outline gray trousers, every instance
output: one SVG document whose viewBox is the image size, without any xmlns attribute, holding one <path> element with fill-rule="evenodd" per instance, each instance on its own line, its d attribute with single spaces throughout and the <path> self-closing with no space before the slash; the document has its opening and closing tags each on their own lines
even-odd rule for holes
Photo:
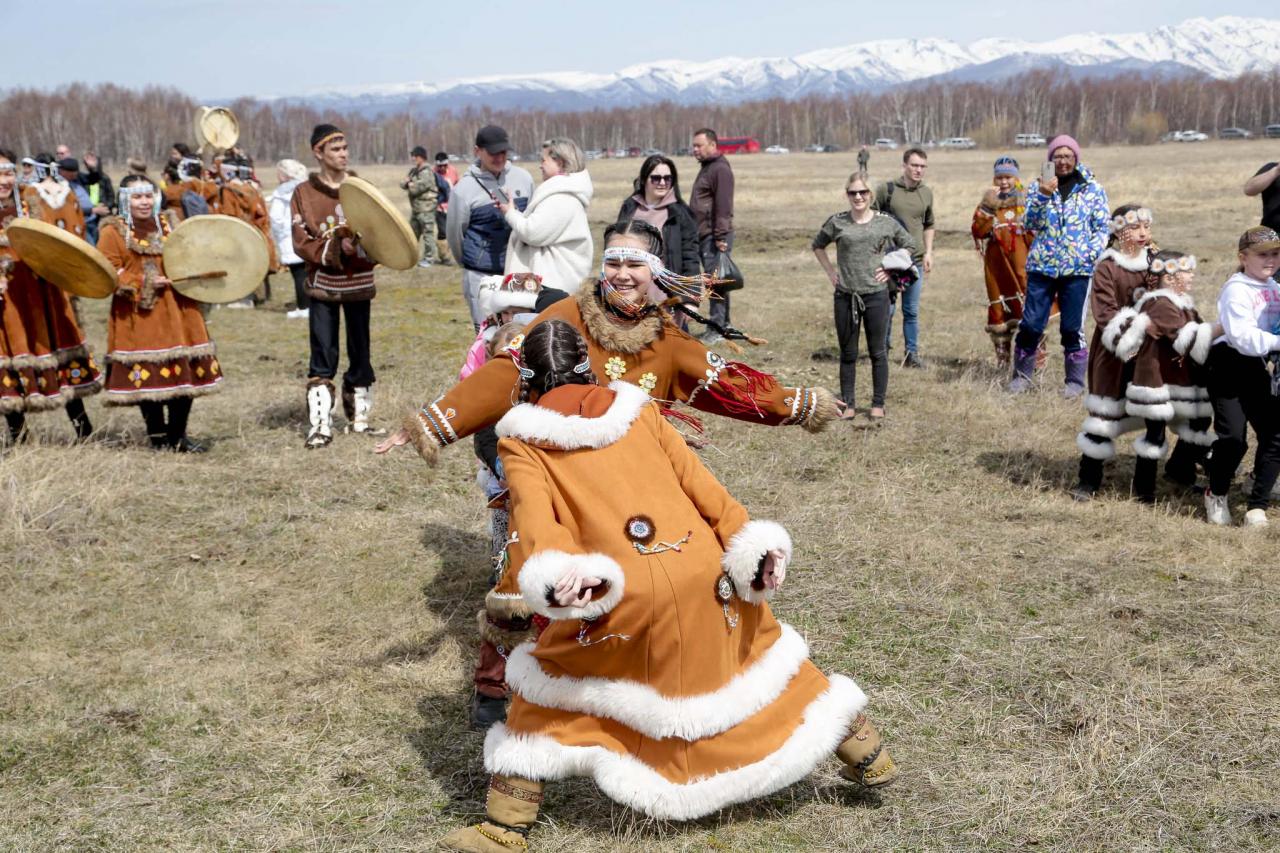
<svg viewBox="0 0 1280 853">
<path fill-rule="evenodd" d="M 720 293 L 716 298 L 708 300 L 709 304 L 708 314 L 711 320 L 726 327 L 730 322 L 730 293 Z M 720 253 L 715 244 L 715 236 L 709 235 L 699 241 L 699 252 L 704 272 L 714 272 Z M 727 254 L 731 253 L 733 246 L 733 235 L 731 232 L 726 238 L 728 249 Z"/>
</svg>

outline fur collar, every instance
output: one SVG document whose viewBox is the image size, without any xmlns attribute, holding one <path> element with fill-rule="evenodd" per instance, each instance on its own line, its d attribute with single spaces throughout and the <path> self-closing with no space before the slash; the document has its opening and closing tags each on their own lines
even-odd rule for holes
<svg viewBox="0 0 1280 853">
<path fill-rule="evenodd" d="M 1133 272 L 1146 272 L 1149 268 L 1149 250 L 1144 248 L 1138 255 L 1124 255 L 1113 247 L 1105 250 L 1098 260 L 1110 259 L 1123 269 Z"/>
<path fill-rule="evenodd" d="M 59 210 L 65 203 L 68 196 L 72 191 L 68 182 L 57 182 L 51 189 L 46 182 L 42 181 L 33 186 L 46 205 L 53 210 Z"/>
<path fill-rule="evenodd" d="M 623 326 L 610 319 L 596 294 L 596 286 L 582 288 L 577 295 L 577 301 L 582 320 L 589 337 L 606 352 L 630 355 L 642 351 L 661 335 L 663 322 L 661 312 L 657 311 L 643 318 L 633 326 Z"/>
<path fill-rule="evenodd" d="M 1194 310 L 1195 306 L 1194 300 L 1190 293 L 1180 294 L 1172 290 L 1161 288 L 1156 290 L 1148 291 L 1135 303 L 1135 309 L 1140 310 L 1146 304 L 1156 298 L 1162 297 L 1167 299 L 1183 310 Z"/>
<path fill-rule="evenodd" d="M 567 450 L 586 448 L 598 449 L 613 444 L 624 436 L 642 410 L 652 399 L 636 385 L 616 380 L 608 386 L 616 395 L 607 412 L 598 418 L 588 418 L 577 415 L 566 415 L 528 403 L 521 404 L 508 411 L 495 427 L 498 437 L 513 437 L 533 444 Z"/>
</svg>

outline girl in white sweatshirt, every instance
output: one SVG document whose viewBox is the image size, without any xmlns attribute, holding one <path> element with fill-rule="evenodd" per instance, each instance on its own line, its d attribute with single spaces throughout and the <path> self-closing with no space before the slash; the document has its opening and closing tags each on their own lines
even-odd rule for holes
<svg viewBox="0 0 1280 853">
<path fill-rule="evenodd" d="M 1204 499 L 1209 522 L 1222 525 L 1232 522 L 1226 496 L 1232 479 L 1247 449 L 1247 426 L 1252 426 L 1258 442 L 1252 491 L 1248 500 L 1245 526 L 1265 526 L 1270 492 L 1280 473 L 1280 397 L 1266 366 L 1270 355 L 1280 351 L 1280 286 L 1272 277 L 1280 266 L 1280 237 L 1275 230 L 1260 225 L 1245 232 L 1238 242 L 1240 269 L 1225 283 L 1218 299 L 1219 322 L 1225 332 L 1215 340 L 1210 356 L 1208 389 L 1214 412 L 1215 441 L 1209 466 L 1209 488 Z"/>
</svg>

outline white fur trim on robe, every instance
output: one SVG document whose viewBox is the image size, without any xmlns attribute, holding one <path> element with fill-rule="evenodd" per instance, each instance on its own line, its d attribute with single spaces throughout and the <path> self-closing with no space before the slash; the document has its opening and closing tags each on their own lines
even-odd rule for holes
<svg viewBox="0 0 1280 853">
<path fill-rule="evenodd" d="M 567 450 L 586 448 L 598 449 L 612 444 L 624 437 L 644 406 L 652 402 L 648 394 L 635 385 L 616 380 L 608 386 L 617 396 L 608 409 L 601 417 L 589 418 L 578 415 L 566 415 L 529 403 L 520 404 L 509 410 L 495 426 L 498 437 L 513 437 L 528 442 L 551 445 Z"/>
<path fill-rule="evenodd" d="M 1119 418 L 1125 415 L 1125 400 L 1093 394 L 1088 394 L 1085 399 L 1086 410 L 1091 414 L 1103 417 Z"/>
<path fill-rule="evenodd" d="M 1131 383 L 1126 390 L 1126 411 L 1128 415 L 1148 420 L 1169 421 L 1175 417 L 1174 407 L 1170 402 L 1170 394 L 1166 386 L 1156 387 L 1136 385 Z"/>
<path fill-rule="evenodd" d="M 792 627 L 782 623 L 780 636 L 756 662 L 718 689 L 692 697 L 666 697 L 650 686 L 629 680 L 548 675 L 533 653 L 533 643 L 521 644 L 509 656 L 505 676 L 511 687 L 525 700 L 536 705 L 615 720 L 654 740 L 676 737 L 691 741 L 720 734 L 750 718 L 779 698 L 808 656 L 808 645 Z"/>
<path fill-rule="evenodd" d="M 800 723 L 780 748 L 759 761 L 685 784 L 671 783 L 634 756 L 618 754 L 600 746 L 568 747 L 545 735 L 512 733 L 503 722 L 492 727 L 485 739 L 485 769 L 491 773 L 535 780 L 548 780 L 582 776 L 592 777 L 601 791 L 615 801 L 658 819 L 691 820 L 710 814 L 732 804 L 764 796 L 799 781 L 834 751 L 847 736 L 852 722 L 865 705 L 866 695 L 852 680 L 840 675 L 831 675 L 829 688 L 809 704 Z"/>
<path fill-rule="evenodd" d="M 1138 314 L 1132 307 L 1123 307 L 1105 327 L 1101 338 L 1104 348 L 1115 354 L 1117 342 L 1125 328 Z"/>
<path fill-rule="evenodd" d="M 1149 315 L 1142 314 L 1137 316 L 1120 337 L 1115 346 L 1115 354 L 1121 361 L 1127 361 L 1133 358 L 1140 349 L 1147 332 L 1152 322 Z"/>
<path fill-rule="evenodd" d="M 1193 429 L 1189 423 L 1184 421 L 1173 424 L 1173 428 L 1181 440 L 1203 447 L 1211 447 L 1217 436 L 1213 432 Z"/>
<path fill-rule="evenodd" d="M 776 522 L 764 520 L 753 520 L 748 522 L 731 537 L 721 561 L 723 567 L 733 581 L 738 597 L 750 603 L 759 603 L 772 597 L 774 590 L 755 590 L 751 585 L 760 570 L 760 561 L 768 551 L 776 549 L 784 553 L 789 564 L 792 553 L 792 542 L 786 530 Z"/>
<path fill-rule="evenodd" d="M 531 556 L 520 566 L 518 579 L 521 592 L 527 605 L 535 612 L 552 619 L 591 619 L 604 615 L 615 607 L 623 595 L 625 583 L 623 570 L 615 560 L 601 553 L 573 554 L 556 550 L 545 550 Z M 562 607 L 550 603 L 549 595 L 560 578 L 571 567 L 579 568 L 585 574 L 608 581 L 609 587 L 601 598 L 594 598 L 582 607 Z"/>
<path fill-rule="evenodd" d="M 1189 322 L 1180 329 L 1173 344 L 1174 350 L 1180 355 L 1189 355 L 1196 362 L 1202 364 L 1206 361 L 1212 342 L 1212 324 L 1205 322 L 1199 323 Z"/>
<path fill-rule="evenodd" d="M 1159 444 L 1154 444 L 1147 440 L 1146 436 L 1140 436 L 1135 441 L 1134 447 L 1135 453 L 1138 457 L 1151 460 L 1159 460 L 1165 458 L 1168 453 L 1169 446 L 1167 442 L 1163 442 Z"/>
<path fill-rule="evenodd" d="M 1085 456 L 1099 460 L 1109 460 L 1115 456 L 1115 449 L 1114 442 L 1110 439 L 1100 442 L 1095 442 L 1083 433 L 1077 433 L 1077 446 Z"/>
<path fill-rule="evenodd" d="M 1094 416 L 1089 416 L 1084 421 L 1081 428 L 1083 433 L 1100 437 L 1115 438 L 1123 434 L 1141 429 L 1144 424 L 1142 419 L 1133 417 L 1109 418 Z"/>
</svg>

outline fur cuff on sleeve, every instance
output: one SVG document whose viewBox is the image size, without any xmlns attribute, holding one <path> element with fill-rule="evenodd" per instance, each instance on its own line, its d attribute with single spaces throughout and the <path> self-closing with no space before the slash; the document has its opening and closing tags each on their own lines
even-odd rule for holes
<svg viewBox="0 0 1280 853">
<path fill-rule="evenodd" d="M 418 411 L 409 411 L 404 417 L 402 426 L 408 434 L 411 442 L 422 458 L 429 465 L 434 467 L 438 461 L 439 450 L 441 446 L 422 419 Z"/>
<path fill-rule="evenodd" d="M 519 569 L 519 586 L 525 602 L 532 611 L 551 619 L 593 619 L 608 613 L 617 605 L 623 595 L 625 583 L 623 571 L 618 563 L 604 554 L 571 554 L 556 550 L 546 550 L 529 557 Z M 606 585 L 603 592 L 597 589 L 591 601 L 581 608 L 562 607 L 554 603 L 554 586 L 570 567 L 578 567 L 586 573 L 603 579 Z"/>
<path fill-rule="evenodd" d="M 1189 354 L 1194 361 L 1200 364 L 1206 363 L 1213 342 L 1212 323 L 1202 322 L 1196 328 L 1194 343 L 1191 345 Z"/>
<path fill-rule="evenodd" d="M 746 523 L 731 539 L 722 559 L 722 566 L 729 575 L 740 598 L 751 603 L 758 603 L 772 597 L 773 591 L 756 586 L 761 561 L 769 550 L 780 549 L 790 562 L 792 551 L 792 542 L 785 528 L 773 521 L 754 520 Z"/>
<path fill-rule="evenodd" d="M 1114 351 L 1117 357 L 1123 361 L 1128 361 L 1136 355 L 1141 347 L 1151 323 L 1150 315 L 1142 314 L 1137 316 L 1116 342 Z"/>
<path fill-rule="evenodd" d="M 1138 315 L 1132 307 L 1125 307 L 1118 312 L 1106 326 L 1102 336 L 1102 342 L 1105 348 L 1114 354 L 1116 350 L 1117 343 L 1129 322 Z"/>
<path fill-rule="evenodd" d="M 807 389 L 814 397 L 812 408 L 808 416 L 800 423 L 807 432 L 816 433 L 825 429 L 829 423 L 837 418 L 838 412 L 834 395 L 826 389 L 821 387 Z"/>
</svg>

